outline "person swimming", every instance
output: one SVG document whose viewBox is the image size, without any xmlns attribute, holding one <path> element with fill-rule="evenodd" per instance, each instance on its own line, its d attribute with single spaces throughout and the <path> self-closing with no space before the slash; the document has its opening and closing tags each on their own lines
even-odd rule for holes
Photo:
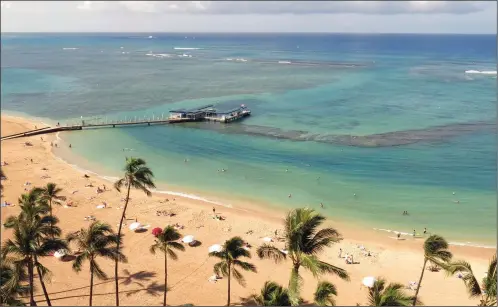
<svg viewBox="0 0 498 307">
<path fill-rule="evenodd" d="M 292 194 L 290 194 L 289 193 L 288 198 L 291 198 L 292 196 Z"/>
</svg>

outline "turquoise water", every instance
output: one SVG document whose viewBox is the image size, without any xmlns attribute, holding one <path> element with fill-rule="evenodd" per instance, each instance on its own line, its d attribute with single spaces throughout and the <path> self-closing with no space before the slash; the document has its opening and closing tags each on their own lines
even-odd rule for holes
<svg viewBox="0 0 498 307">
<path fill-rule="evenodd" d="M 224 203 L 239 199 L 280 207 L 325 206 L 324 212 L 334 218 L 372 227 L 410 232 L 426 228 L 458 242 L 478 244 L 496 244 L 496 132 L 493 124 L 496 117 L 496 74 L 469 74 L 468 70 L 487 71 L 496 69 L 496 40 L 494 36 L 296 35 L 157 35 L 149 40 L 147 35 L 54 35 L 2 36 L 2 109 L 67 122 L 79 119 L 127 118 L 161 116 L 173 108 L 198 106 L 212 103 L 223 109 L 245 104 L 252 110 L 252 116 L 244 121 L 228 125 L 202 124 L 91 130 L 67 133 L 61 136 L 73 145 L 73 152 L 100 166 L 96 171 L 105 175 L 119 175 L 125 156 L 134 155 L 146 159 L 153 169 L 157 179 L 170 189 L 209 195 Z M 370 140 L 353 147 L 346 140 L 353 137 L 389 140 L 389 147 Z M 467 124 L 473 129 L 459 130 L 458 124 Z M 433 127 L 445 127 L 448 135 Z M 400 215 L 405 209 L 411 213 L 408 217 Z M 277 61 L 289 61 L 295 64 L 282 64 Z"/>
</svg>

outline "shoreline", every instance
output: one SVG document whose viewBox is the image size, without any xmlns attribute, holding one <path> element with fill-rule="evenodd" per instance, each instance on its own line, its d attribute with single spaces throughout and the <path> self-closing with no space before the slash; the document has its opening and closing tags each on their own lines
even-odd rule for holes
<svg viewBox="0 0 498 307">
<path fill-rule="evenodd" d="M 201 204 L 220 206 L 241 212 L 247 212 L 260 216 L 266 216 L 273 220 L 277 218 L 283 219 L 286 213 L 291 209 L 277 204 L 272 204 L 264 202 L 245 199 L 233 196 L 223 195 L 221 200 L 215 194 L 211 195 L 205 192 L 194 191 L 184 187 L 177 187 L 184 191 L 162 190 L 155 189 L 151 190 L 156 196 L 168 195 L 190 200 Z M 385 235 L 390 234 L 396 235 L 398 232 L 407 239 L 414 239 L 412 243 L 422 242 L 420 237 L 413 238 L 412 234 L 395 230 L 373 227 L 361 227 L 361 221 L 346 221 L 341 218 L 337 219 L 326 215 L 326 213 L 321 213 L 326 216 L 330 224 L 338 225 L 338 229 L 346 229 L 355 234 L 354 237 L 367 237 L 374 236 L 378 240 L 387 241 Z M 119 177 L 97 173 L 93 167 L 98 168 L 97 164 L 69 151 L 65 153 L 78 160 L 75 164 L 68 160 L 63 154 L 57 154 L 56 151 L 64 150 L 60 146 L 58 149 L 52 148 L 50 151 L 54 159 L 58 160 L 73 169 L 83 174 L 90 173 L 111 184 Z M 29 117 L 24 117 L 21 115 L 6 115 L 2 117 L 8 120 L 17 120 L 23 125 L 47 124 L 40 119 Z M 447 242 L 454 247 L 477 249 L 496 249 L 496 246 L 470 242 L 451 242 Z M 61 132 L 51 135 L 55 142 L 66 142 L 60 135 Z M 85 164 L 95 164 L 88 167 L 83 167 L 77 162 L 82 162 Z M 231 204 L 224 203 L 224 200 L 238 204 L 235 207 Z M 158 185 L 168 186 L 170 184 L 160 181 Z M 209 199 L 214 197 L 216 200 Z"/>
<path fill-rule="evenodd" d="M 201 202 L 210 205 L 222 206 L 228 208 L 260 215 L 267 215 L 270 211 L 273 217 L 278 216 L 284 217 L 291 208 L 282 203 L 274 203 L 232 195 L 220 192 L 211 193 L 204 191 L 194 190 L 187 187 L 174 185 L 176 188 L 170 188 L 172 185 L 166 182 L 156 182 L 156 186 L 161 186 L 153 191 L 154 194 L 174 196 Z M 400 233 L 402 237 L 408 240 L 421 241 L 418 233 L 416 238 L 410 233 L 393 229 L 387 229 L 381 226 L 373 225 L 371 221 L 369 226 L 361 225 L 368 223 L 365 221 L 333 217 L 324 212 L 322 212 L 333 225 L 340 225 L 341 229 L 345 228 L 355 233 L 357 232 L 367 236 L 376 234 L 380 240 L 386 240 L 386 236 Z M 119 177 L 108 174 L 98 173 L 99 165 L 94 162 L 88 161 L 83 157 L 72 152 L 64 147 L 60 146 L 56 151 L 55 147 L 52 151 L 53 157 L 82 173 L 91 173 L 112 184 Z M 496 249 L 496 246 L 491 243 L 473 242 L 469 241 L 465 242 L 456 239 L 447 241 L 451 246 L 490 249 Z M 59 132 L 54 137 L 60 142 L 65 143 Z"/>
<path fill-rule="evenodd" d="M 192 234 L 202 242 L 201 248 L 189 248 L 171 268 L 171 284 L 186 283 L 183 287 L 175 287 L 170 295 L 172 305 L 190 303 L 198 305 L 219 305 L 223 303 L 226 283 L 221 281 L 213 285 L 206 281 L 212 273 L 213 259 L 207 258 L 207 247 L 236 235 L 241 236 L 255 247 L 262 243 L 262 237 L 268 236 L 272 237 L 275 230 L 281 231 L 286 210 L 267 208 L 262 204 L 237 204 L 232 207 L 215 206 L 217 212 L 225 217 L 225 221 L 215 221 L 212 217 L 211 208 L 214 204 L 198 199 L 167 195 L 157 191 L 150 197 L 133 190 L 127 215 L 153 227 L 177 222 L 185 226 L 182 235 Z M 54 206 L 54 213 L 60 220 L 60 226 L 64 233 L 85 227 L 89 224 L 82 217 L 89 214 L 114 226 L 121 213 L 120 207 L 122 195 L 109 186 L 113 178 L 103 178 L 99 175 L 90 175 L 88 180 L 81 175 L 87 171 L 76 164 L 72 165 L 53 153 L 49 144 L 57 135 L 49 135 L 41 142 L 39 136 L 27 138 L 34 146 L 25 148 L 23 140 L 17 139 L 2 141 L 2 160 L 7 160 L 10 165 L 3 168 L 9 180 L 4 181 L 4 198 L 17 206 L 2 208 L 2 220 L 18 211 L 17 199 L 25 187 L 23 183 L 28 180 L 36 187 L 51 182 L 56 183 L 77 207 Z M 319 258 L 345 269 L 352 275 L 349 283 L 332 276 L 327 278 L 337 286 L 339 294 L 337 305 L 353 305 L 365 301 L 366 291 L 359 286 L 364 276 L 384 276 L 390 281 L 406 284 L 410 280 L 418 280 L 423 257 L 422 240 L 393 240 L 388 233 L 358 228 L 350 223 L 328 218 L 325 225 L 334 227 L 342 234 L 343 240 L 329 248 Z M 455 277 L 446 277 L 443 272 L 427 273 L 420 294 L 422 301 L 428 305 L 475 305 L 475 299 L 468 298 L 463 282 Z M 151 233 L 135 234 L 126 229 L 124 251 L 128 256 L 130 262 L 119 266 L 133 274 L 141 270 L 151 270 L 158 273 L 152 280 L 162 281 L 162 256 L 153 256 L 145 252 L 153 241 Z M 251 261 L 258 267 L 258 274 L 243 273 L 249 283 L 246 289 L 234 283 L 232 295 L 235 301 L 259 291 L 265 280 L 273 280 L 284 285 L 288 282 L 289 262 L 276 265 L 272 261 L 258 259 L 253 248 Z M 71 272 L 71 264 L 43 258 L 44 264 L 55 273 L 48 290 L 70 289 L 87 285 L 88 275 Z M 449 248 L 455 255 L 454 259 L 464 259 L 470 263 L 479 280 L 486 271 L 489 260 L 497 249 L 453 245 Z M 2 115 L 2 128 L 19 129 L 33 125 L 34 121 Z M 102 291 L 101 296 L 96 297 L 96 305 L 113 305 L 113 284 L 100 285 L 97 292 Z M 157 304 L 158 298 L 145 292 L 135 298 L 122 296 L 126 304 L 139 305 Z M 85 305 L 87 291 L 83 288 L 79 297 L 63 295 L 54 299 L 65 305 Z M 316 282 L 310 273 L 303 271 L 304 284 L 302 297 L 311 301 Z M 340 248 L 354 254 L 359 264 L 347 265 L 336 256 Z M 89 182 L 96 186 L 108 185 L 105 193 L 95 195 L 94 188 L 84 187 Z M 155 211 L 163 208 L 177 213 L 174 217 L 156 216 Z M 101 201 L 106 201 L 112 207 L 99 211 L 94 207 Z M 111 277 L 112 263 L 102 259 L 103 267 Z M 361 254 L 360 245 L 369 249 L 373 256 L 368 258 Z M 190 298 L 189 291 L 193 288 L 198 290 L 198 298 Z M 137 287 L 133 284 L 120 286 L 129 290 Z M 4 240 L 12 235 L 9 231 L 4 231 Z M 51 179 L 42 179 L 47 174 Z M 248 229 L 255 232 L 248 235 Z M 49 170 L 39 170 L 43 166 Z M 281 242 L 274 245 L 280 248 Z M 29 162 L 30 156 L 35 162 Z"/>
</svg>

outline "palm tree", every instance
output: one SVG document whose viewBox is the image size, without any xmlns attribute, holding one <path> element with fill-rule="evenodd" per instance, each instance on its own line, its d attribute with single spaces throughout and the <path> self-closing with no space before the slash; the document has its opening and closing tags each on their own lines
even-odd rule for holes
<svg viewBox="0 0 498 307">
<path fill-rule="evenodd" d="M 148 196 L 152 196 L 148 188 L 155 188 L 154 182 L 152 181 L 153 175 L 152 171 L 146 166 L 146 163 L 143 159 L 130 157 L 132 158 L 126 158 L 126 164 L 124 168 L 125 173 L 124 177 L 115 182 L 114 186 L 119 192 L 124 185 L 127 189 L 127 193 L 124 207 L 120 221 L 118 231 L 118 235 L 119 239 L 117 245 L 119 251 L 121 240 L 121 235 L 122 225 L 125 218 L 126 211 L 129 200 L 130 192 L 131 187 L 141 190 Z M 118 272 L 118 262 L 116 259 L 115 264 L 115 286 L 116 306 L 119 306 L 119 295 Z"/>
<path fill-rule="evenodd" d="M 261 291 L 260 295 L 254 295 L 251 297 L 259 306 L 291 306 L 291 299 L 288 290 L 280 285 L 272 281 L 266 281 Z M 314 304 L 317 306 L 336 306 L 333 297 L 337 295 L 336 287 L 332 284 L 323 280 L 317 286 L 317 288 L 314 294 Z M 299 297 L 299 304 L 302 304 L 303 299 Z"/>
<path fill-rule="evenodd" d="M 18 297 L 29 293 L 29 288 L 20 283 L 26 280 L 26 274 L 25 269 L 21 262 L 17 259 L 15 259 L 6 255 L 0 255 L 0 305 L 5 306 L 26 306 Z"/>
<path fill-rule="evenodd" d="M 259 306 L 291 306 L 290 301 L 288 290 L 276 283 L 272 281 L 266 281 L 262 289 L 261 290 L 260 295 L 253 295 L 252 298 Z"/>
<path fill-rule="evenodd" d="M 337 296 L 337 290 L 335 286 L 331 283 L 326 281 L 321 281 L 317 286 L 317 288 L 314 294 L 314 301 L 317 306 L 335 306 L 335 301 L 333 297 L 333 296 Z"/>
<path fill-rule="evenodd" d="M 42 188 L 42 198 L 48 202 L 50 210 L 50 216 L 52 216 L 52 202 L 55 198 L 56 200 L 61 199 L 60 191 L 62 193 L 62 189 L 57 187 L 55 183 L 49 183 L 45 186 L 47 187 Z"/>
<path fill-rule="evenodd" d="M 44 295 L 48 306 L 52 305 L 44 282 L 50 275 L 50 271 L 38 261 L 39 257 L 45 257 L 51 255 L 51 253 L 60 249 L 67 249 L 67 243 L 57 238 L 61 233 L 61 229 L 55 225 L 59 222 L 56 217 L 46 215 L 49 210 L 49 208 L 44 199 L 40 198 L 42 191 L 40 188 L 33 188 L 29 193 L 21 195 L 19 200 L 21 211 L 18 217 L 11 216 L 6 219 L 5 228 L 13 228 L 16 232 L 16 227 L 30 232 L 22 234 L 26 236 L 24 239 L 29 241 L 30 247 L 24 247 L 24 252 L 31 251 L 29 258 L 35 268 L 36 267 Z M 30 264 L 28 263 L 28 270 Z"/>
<path fill-rule="evenodd" d="M 95 221 L 86 229 L 81 229 L 80 231 L 67 235 L 67 241 L 70 242 L 75 241 L 78 247 L 81 252 L 75 259 L 72 266 L 76 272 L 80 272 L 83 264 L 88 259 L 90 266 L 90 285 L 89 306 L 92 306 L 93 290 L 93 280 L 95 275 L 100 279 L 106 279 L 107 277 L 106 273 L 102 270 L 96 261 L 96 257 L 102 257 L 123 262 L 127 261 L 126 257 L 117 248 L 118 237 L 114 232 L 109 224 Z"/>
<path fill-rule="evenodd" d="M 24 218 L 21 213 L 19 219 L 15 220 L 11 219 L 11 224 L 8 226 L 14 230 L 13 239 L 7 239 L 2 250 L 3 256 L 12 255 L 19 259 L 20 264 L 27 266 L 28 270 L 30 297 L 30 305 L 36 306 L 34 299 L 34 267 L 38 268 L 37 269 L 48 306 L 51 306 L 49 298 L 43 280 L 49 273 L 48 269 L 38 262 L 38 257 L 43 257 L 48 256 L 52 253 L 60 249 L 67 249 L 67 244 L 63 241 L 57 238 L 51 238 L 55 231 L 61 231 L 56 227 L 49 227 L 54 220 L 48 216 L 30 219 Z"/>
<path fill-rule="evenodd" d="M 349 280 L 349 276 L 345 270 L 322 261 L 318 259 L 317 254 L 323 251 L 327 247 L 343 239 L 335 228 L 325 228 L 318 231 L 318 227 L 324 222 L 325 217 L 308 208 L 299 208 L 289 212 L 285 220 L 285 241 L 287 255 L 274 246 L 268 244 L 264 244 L 258 248 L 257 253 L 260 258 L 269 258 L 279 262 L 289 257 L 293 264 L 288 287 L 292 305 L 299 305 L 300 291 L 302 279 L 298 272 L 301 266 L 308 270 L 317 278 L 326 273 L 334 274 L 345 280 Z"/>
<path fill-rule="evenodd" d="M 462 279 L 466 287 L 470 297 L 481 297 L 479 306 L 495 306 L 497 302 L 496 296 L 497 294 L 497 258 L 495 253 L 489 264 L 487 274 L 483 279 L 481 285 L 479 283 L 477 279 L 474 275 L 471 266 L 468 262 L 461 260 L 450 263 L 447 268 L 447 274 L 452 275 L 458 273 L 462 274 L 461 280 Z"/>
<path fill-rule="evenodd" d="M 245 271 L 257 272 L 256 267 L 252 264 L 238 259 L 244 257 L 251 258 L 250 252 L 243 248 L 244 242 L 241 237 L 236 236 L 226 241 L 223 246 L 221 252 L 210 252 L 209 256 L 218 258 L 222 260 L 214 265 L 214 271 L 217 275 L 221 275 L 228 278 L 227 301 L 227 306 L 230 306 L 230 295 L 231 277 L 233 276 L 241 285 L 245 286 L 245 280 L 238 268 L 239 268 Z"/>
<path fill-rule="evenodd" d="M 445 263 L 451 260 L 453 255 L 448 249 L 448 244 L 446 240 L 442 237 L 438 235 L 431 235 L 424 243 L 424 262 L 422 270 L 420 277 L 414 297 L 412 305 L 415 306 L 417 302 L 417 299 L 423 277 L 425 270 L 427 262 L 439 267 L 445 268 Z"/>
<path fill-rule="evenodd" d="M 413 303 L 414 297 L 403 292 L 404 285 L 397 283 L 389 283 L 386 288 L 386 281 L 384 278 L 380 278 L 374 282 L 373 287 L 369 288 L 368 298 L 368 302 L 369 306 L 409 306 Z M 422 303 L 417 300 L 417 305 L 422 305 Z"/>
<path fill-rule="evenodd" d="M 181 234 L 172 226 L 166 226 L 163 230 L 157 237 L 154 244 L 150 246 L 150 252 L 154 255 L 157 249 L 164 253 L 164 275 L 165 273 L 164 282 L 165 282 L 164 289 L 164 293 L 163 306 L 166 306 L 167 290 L 167 258 L 169 257 L 173 260 L 177 260 L 178 258 L 177 254 L 175 253 L 173 249 L 184 251 L 185 247 L 181 244 L 175 241 L 179 240 L 181 238 Z"/>
</svg>

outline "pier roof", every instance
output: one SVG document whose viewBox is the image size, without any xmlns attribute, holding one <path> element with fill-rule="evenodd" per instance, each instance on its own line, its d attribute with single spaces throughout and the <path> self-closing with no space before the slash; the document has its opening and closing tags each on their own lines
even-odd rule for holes
<svg viewBox="0 0 498 307">
<path fill-rule="evenodd" d="M 207 105 L 200 107 L 189 109 L 183 109 L 171 110 L 168 112 L 173 113 L 179 113 L 194 114 L 198 114 L 204 111 L 206 109 L 211 108 L 215 105 L 209 104 L 211 105 Z"/>
</svg>

